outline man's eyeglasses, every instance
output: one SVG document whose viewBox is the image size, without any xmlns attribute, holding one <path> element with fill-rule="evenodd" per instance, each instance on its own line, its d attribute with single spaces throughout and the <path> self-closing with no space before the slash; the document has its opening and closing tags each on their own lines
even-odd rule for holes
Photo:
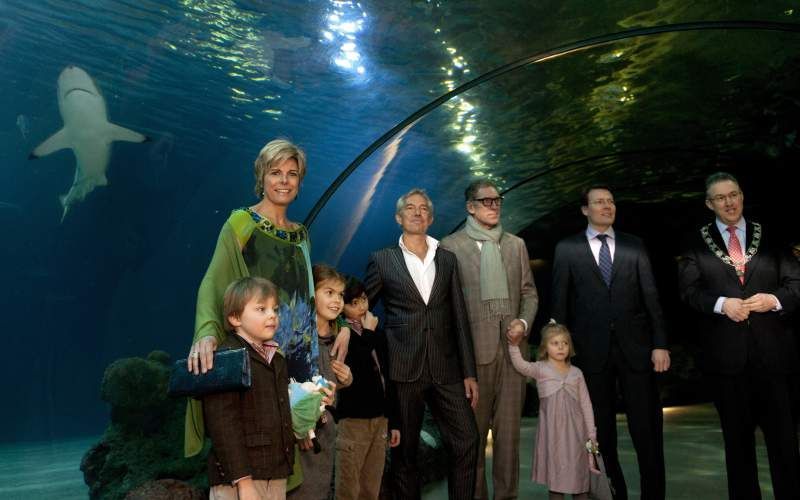
<svg viewBox="0 0 800 500">
<path fill-rule="evenodd" d="M 474 198 L 472 201 L 475 202 L 479 202 L 485 207 L 490 208 L 494 206 L 498 207 L 502 206 L 503 200 L 504 199 L 501 195 L 497 197 Z"/>
<path fill-rule="evenodd" d="M 725 203 L 728 200 L 734 202 L 740 199 L 742 192 L 740 191 L 734 191 L 725 195 L 721 195 L 723 194 L 713 196 L 708 198 L 708 200 L 714 203 L 719 204 Z"/>
</svg>

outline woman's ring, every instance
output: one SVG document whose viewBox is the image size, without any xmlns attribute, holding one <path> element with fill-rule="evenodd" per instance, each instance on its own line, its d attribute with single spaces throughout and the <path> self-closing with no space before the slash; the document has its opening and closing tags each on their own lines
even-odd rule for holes
<svg viewBox="0 0 800 500">
<path fill-rule="evenodd" d="M 191 357 L 195 358 L 199 357 L 199 353 L 195 351 L 191 355 Z"/>
</svg>

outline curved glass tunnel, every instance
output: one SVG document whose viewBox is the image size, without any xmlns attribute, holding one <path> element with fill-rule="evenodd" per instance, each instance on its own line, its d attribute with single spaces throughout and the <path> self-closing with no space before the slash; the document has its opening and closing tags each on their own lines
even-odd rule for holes
<svg viewBox="0 0 800 500">
<path fill-rule="evenodd" d="M 4 235 L 0 263 L 6 353 L 0 385 L 8 402 L 0 426 L 1 455 L 11 462 L 0 497 L 86 497 L 78 462 L 62 464 L 55 473 L 69 485 L 59 492 L 38 466 L 42 457 L 71 443 L 90 447 L 107 428 L 109 408 L 100 395 L 105 368 L 116 360 L 163 350 L 175 359 L 185 356 L 193 326 L 195 293 L 229 210 L 254 203 L 252 165 L 259 148 L 272 137 L 285 136 L 307 148 L 310 168 L 289 216 L 302 222 L 349 164 L 391 129 L 411 117 L 416 118 L 377 147 L 332 193 L 310 224 L 314 260 L 333 264 L 346 273 L 362 274 L 369 252 L 394 243 L 399 235 L 393 216 L 396 198 L 416 185 L 428 190 L 436 206 L 431 235 L 440 238 L 457 228 L 464 218 L 463 189 L 472 178 L 490 175 L 505 192 L 503 224 L 526 239 L 542 300 L 537 324 L 548 317 L 549 262 L 556 241 L 585 226 L 576 202 L 582 187 L 596 181 L 612 185 L 618 201 L 617 227 L 644 237 L 651 252 L 676 352 L 686 353 L 672 378 L 667 399 L 672 405 L 703 400 L 703 394 L 680 382 L 696 375 L 692 359 L 696 333 L 678 300 L 674 261 L 681 236 L 709 218 L 702 204 L 702 178 L 721 168 L 738 174 L 746 194 L 746 215 L 763 221 L 784 244 L 800 239 L 790 203 L 796 198 L 800 111 L 800 11 L 782 2 L 609 2 L 589 5 L 573 2 L 392 2 L 223 0 L 31 2 L 0 1 L 0 226 Z M 63 218 L 59 197 L 72 185 L 76 158 L 66 150 L 30 162 L 28 154 L 63 125 L 56 98 L 58 74 L 68 65 L 77 65 L 92 77 L 105 99 L 109 120 L 151 137 L 146 144 L 114 143 L 105 186 L 95 188 Z M 522 58 L 604 35 L 668 25 L 734 20 L 753 23 L 627 36 L 518 67 L 456 95 L 419 117 L 413 112 L 474 79 Z"/>
</svg>

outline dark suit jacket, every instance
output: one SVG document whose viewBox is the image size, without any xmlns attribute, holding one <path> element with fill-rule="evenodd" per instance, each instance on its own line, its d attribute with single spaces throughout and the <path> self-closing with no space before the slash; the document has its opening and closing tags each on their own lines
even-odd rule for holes
<svg viewBox="0 0 800 500">
<path fill-rule="evenodd" d="M 207 432 L 213 444 L 208 457 L 209 485 L 229 484 L 234 480 L 249 475 L 258 480 L 287 478 L 293 469 L 295 440 L 292 428 L 288 392 L 288 376 L 286 360 L 277 352 L 269 365 L 247 342 L 237 335 L 229 333 L 219 349 L 246 347 L 249 351 L 252 374 L 252 385 L 250 389 L 240 392 L 227 392 L 208 395 L 203 398 L 204 419 Z"/>
<path fill-rule="evenodd" d="M 390 380 L 402 382 L 413 382 L 423 374 L 423 362 L 427 361 L 429 372 L 434 382 L 441 384 L 449 384 L 459 382 L 468 377 L 477 377 L 469 322 L 460 283 L 456 258 L 454 254 L 441 248 L 437 248 L 435 256 L 436 273 L 428 304 L 424 302 L 412 279 L 399 246 L 394 246 L 374 252 L 369 259 L 365 281 L 368 297 L 371 304 L 375 304 L 377 300 L 382 300 L 385 312 L 384 330 L 387 338 Z"/>
<path fill-rule="evenodd" d="M 558 242 L 553 265 L 553 294 L 552 317 L 560 323 L 566 324 L 572 333 L 576 352 L 575 363 L 588 373 L 596 373 L 603 369 L 609 354 L 611 335 L 613 331 L 624 357 L 635 371 L 644 371 L 652 368 L 651 351 L 655 348 L 667 349 L 666 330 L 650 263 L 642 241 L 633 235 L 615 231 L 615 249 L 610 288 L 603 280 L 584 231 Z"/>
<path fill-rule="evenodd" d="M 679 282 L 682 301 L 703 314 L 699 332 L 704 353 L 702 364 L 705 370 L 712 373 L 732 374 L 743 370 L 750 355 L 763 368 L 776 373 L 797 372 L 798 358 L 789 315 L 800 306 L 800 264 L 787 252 L 779 252 L 769 246 L 769 242 L 763 232 L 759 250 L 746 267 L 744 284 L 740 283 L 733 267 L 724 263 L 710 251 L 698 230 L 691 237 L 679 263 Z M 722 315 L 714 312 L 715 303 L 720 296 L 745 299 L 757 293 L 771 293 L 777 297 L 783 308 L 780 312 L 751 313 L 748 320 L 737 323 Z M 720 249 L 727 253 L 727 248 L 716 224 L 712 223 L 709 233 Z M 748 222 L 746 230 L 747 241 L 745 247 L 749 248 L 754 234 L 752 223 Z"/>
</svg>

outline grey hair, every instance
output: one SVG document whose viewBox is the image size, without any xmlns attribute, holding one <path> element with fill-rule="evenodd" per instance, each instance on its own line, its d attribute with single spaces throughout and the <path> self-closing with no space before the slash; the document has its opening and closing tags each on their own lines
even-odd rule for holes
<svg viewBox="0 0 800 500">
<path fill-rule="evenodd" d="M 474 200 L 477 193 L 480 189 L 490 187 L 495 189 L 499 193 L 498 186 L 491 180 L 487 178 L 482 178 L 471 182 L 465 190 L 465 201 L 469 202 L 470 201 Z"/>
<path fill-rule="evenodd" d="M 413 188 L 408 192 L 403 195 L 397 200 L 396 207 L 396 214 L 400 214 L 406 206 L 407 200 L 410 196 L 419 195 L 423 197 L 426 201 L 428 205 L 430 215 L 433 216 L 434 212 L 434 206 L 432 201 L 424 189 L 420 188 Z"/>
<path fill-rule="evenodd" d="M 734 183 L 738 186 L 740 186 L 738 181 L 731 173 L 725 172 L 719 171 L 721 172 L 716 172 L 708 176 L 705 181 L 706 196 L 708 196 L 709 192 L 711 186 L 719 182 L 730 181 Z"/>
</svg>

